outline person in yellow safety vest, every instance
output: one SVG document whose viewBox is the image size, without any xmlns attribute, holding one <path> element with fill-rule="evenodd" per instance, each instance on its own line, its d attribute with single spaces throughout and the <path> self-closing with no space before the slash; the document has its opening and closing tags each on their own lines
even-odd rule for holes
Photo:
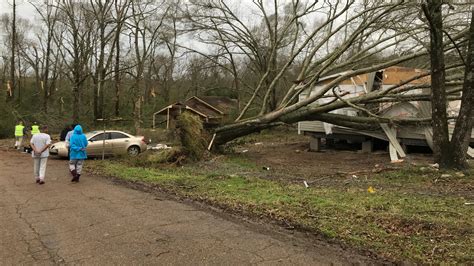
<svg viewBox="0 0 474 266">
<path fill-rule="evenodd" d="M 21 121 L 19 121 L 17 125 L 15 127 L 15 149 L 21 150 L 19 149 L 21 149 L 24 133 L 24 129 L 23 122 Z"/>
<path fill-rule="evenodd" d="M 31 135 L 33 135 L 39 133 L 40 133 L 39 127 L 36 123 L 35 121 L 31 127 Z"/>
</svg>

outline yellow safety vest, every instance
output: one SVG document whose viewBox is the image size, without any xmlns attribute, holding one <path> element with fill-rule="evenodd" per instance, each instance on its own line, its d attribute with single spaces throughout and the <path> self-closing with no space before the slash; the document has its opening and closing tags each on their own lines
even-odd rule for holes
<svg viewBox="0 0 474 266">
<path fill-rule="evenodd" d="M 32 127 L 31 134 L 33 135 L 39 133 L 40 133 L 39 126 L 37 125 L 33 125 Z"/>
<path fill-rule="evenodd" d="M 23 136 L 23 132 L 24 126 L 22 125 L 16 125 L 15 128 L 15 136 L 17 137 L 21 137 Z"/>
</svg>

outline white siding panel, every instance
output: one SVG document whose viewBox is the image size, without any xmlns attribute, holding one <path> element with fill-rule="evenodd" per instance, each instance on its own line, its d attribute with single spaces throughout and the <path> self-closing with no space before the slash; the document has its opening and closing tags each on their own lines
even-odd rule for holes
<svg viewBox="0 0 474 266">
<path fill-rule="evenodd" d="M 303 122 L 298 122 L 298 126 L 300 131 L 302 132 L 304 131 L 313 132 L 317 132 L 324 133 L 325 131 L 324 132 L 323 122 L 317 121 L 301 121 Z"/>
</svg>

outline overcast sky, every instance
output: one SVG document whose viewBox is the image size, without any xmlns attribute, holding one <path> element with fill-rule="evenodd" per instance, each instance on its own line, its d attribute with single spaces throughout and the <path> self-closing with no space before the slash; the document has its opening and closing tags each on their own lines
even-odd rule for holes
<svg viewBox="0 0 474 266">
<path fill-rule="evenodd" d="M 16 0 L 17 4 L 17 15 L 22 17 L 29 18 L 35 14 L 34 9 L 30 3 L 26 0 Z M 0 0 L 0 12 L 1 14 L 6 13 L 11 13 L 12 11 L 12 0 Z M 41 2 L 38 0 L 33 0 L 36 1 Z"/>
</svg>

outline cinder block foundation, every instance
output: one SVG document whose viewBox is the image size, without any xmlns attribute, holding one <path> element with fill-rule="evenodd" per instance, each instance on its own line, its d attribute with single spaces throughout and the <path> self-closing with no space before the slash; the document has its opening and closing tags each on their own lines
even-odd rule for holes
<svg viewBox="0 0 474 266">
<path fill-rule="evenodd" d="M 373 144 L 372 140 L 370 140 L 362 142 L 362 153 L 369 153 L 373 152 Z"/>
<path fill-rule="evenodd" d="M 312 137 L 310 141 L 310 151 L 316 151 L 316 152 L 321 150 L 321 138 L 316 138 Z"/>
</svg>

